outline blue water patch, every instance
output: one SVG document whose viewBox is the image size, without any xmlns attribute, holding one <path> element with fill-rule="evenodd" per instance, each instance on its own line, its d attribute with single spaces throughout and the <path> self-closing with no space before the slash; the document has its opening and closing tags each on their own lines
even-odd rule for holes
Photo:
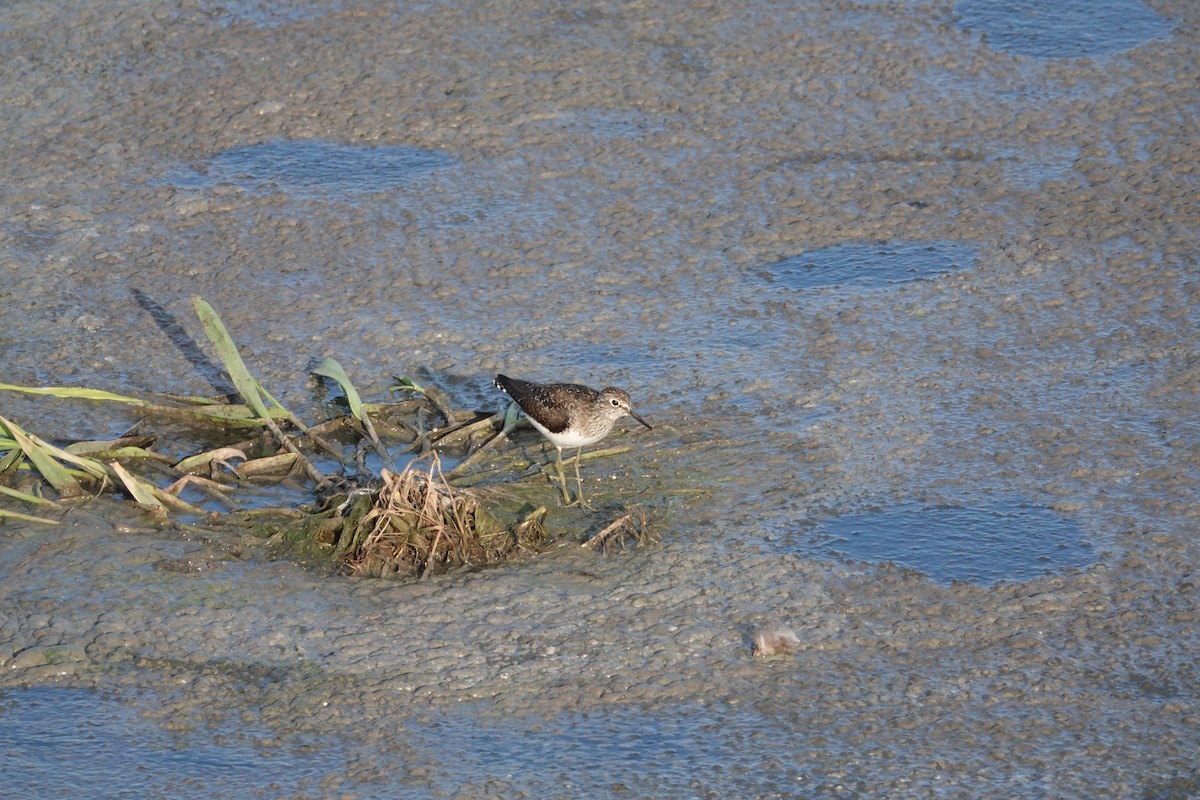
<svg viewBox="0 0 1200 800">
<path fill-rule="evenodd" d="M 316 742 L 293 736 L 294 747 L 264 749 L 259 743 L 273 741 L 271 731 L 236 719 L 224 727 L 191 734 L 171 734 L 139 716 L 139 709 L 147 708 L 144 698 L 128 703 L 89 690 L 55 687 L 8 690 L 0 694 L 0 746 L 4 767 L 0 775 L 0 796 L 17 797 L 191 798 L 277 796 L 320 796 L 320 778 L 345 771 L 346 751 L 335 741 Z"/>
<path fill-rule="evenodd" d="M 1073 58 L 1107 55 L 1132 49 L 1152 40 L 1170 36 L 1173 25 L 1138 0 L 958 0 L 955 8 L 963 27 L 986 34 L 990 48 L 1028 56 L 1048 58 Z"/>
<path fill-rule="evenodd" d="M 973 266 L 978 254 L 975 244 L 950 241 L 897 241 L 893 242 L 854 242 L 822 248 L 766 265 L 762 268 L 770 279 L 790 289 L 809 289 L 839 286 L 866 288 L 880 287 L 955 272 Z"/>
<path fill-rule="evenodd" d="M 426 793 L 405 786 L 404 797 L 476 797 L 489 796 L 617 800 L 627 798 L 795 797 L 811 766 L 804 757 L 809 742 L 793 725 L 780 725 L 753 711 L 727 707 L 711 708 L 699 703 L 684 703 L 657 714 L 617 705 L 586 712 L 561 714 L 545 721 L 534 717 L 481 717 L 468 708 L 437 717 L 412 732 L 408 740 L 418 753 L 427 752 L 441 763 Z"/>
<path fill-rule="evenodd" d="M 445 154 L 419 148 L 392 146 L 366 147 L 318 141 L 281 140 L 228 149 L 217 154 L 201 168 L 170 176 L 169 181 L 177 185 L 200 188 L 223 183 L 232 183 L 251 191 L 280 189 L 302 195 L 387 191 L 403 185 L 453 163 L 453 159 Z"/>
<path fill-rule="evenodd" d="M 1078 525 L 1070 517 L 1042 507 L 1012 502 L 976 507 L 910 505 L 835 517 L 820 521 L 803 540 L 803 549 L 813 554 L 875 563 L 891 562 L 923 572 L 941 584 L 958 580 L 987 585 L 1002 581 L 1025 581 L 1066 568 L 1086 566 L 1096 560 Z"/>
</svg>

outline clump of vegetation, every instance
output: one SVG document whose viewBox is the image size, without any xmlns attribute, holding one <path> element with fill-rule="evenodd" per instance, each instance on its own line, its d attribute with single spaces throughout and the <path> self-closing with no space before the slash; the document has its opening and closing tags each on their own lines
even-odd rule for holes
<svg viewBox="0 0 1200 800">
<path fill-rule="evenodd" d="M 533 552 L 549 538 L 541 524 L 546 509 L 538 509 L 517 525 L 504 525 L 486 509 L 470 491 L 453 489 L 441 471 L 439 459 L 434 454 L 426 472 L 420 469 L 417 461 L 410 462 L 399 474 L 384 470 L 380 487 L 368 512 L 360 517 L 352 528 L 341 533 L 351 554 L 346 562 L 356 573 L 370 576 L 423 577 L 433 570 L 498 563 L 521 551 Z"/>
<path fill-rule="evenodd" d="M 190 488 L 236 509 L 232 496 L 239 485 L 286 480 L 310 486 L 325 502 L 310 510 L 268 509 L 242 514 L 240 518 L 260 521 L 273 540 L 297 555 L 315 555 L 360 576 L 414 578 L 461 567 L 492 564 L 543 548 L 550 539 L 544 526 L 547 511 L 530 487 L 519 480 L 505 482 L 506 496 L 468 486 L 506 469 L 510 476 L 517 466 L 514 460 L 465 476 L 466 470 L 504 439 L 517 421 L 515 406 L 497 414 L 456 411 L 441 393 L 400 378 L 396 388 L 408 397 L 389 404 L 365 404 L 338 361 L 326 358 L 311 371 L 341 387 L 350 414 L 308 427 L 274 399 L 249 371 L 215 311 L 203 299 L 193 297 L 193 307 L 241 399 L 169 397 L 151 400 L 84 388 L 0 386 L 1 390 L 131 405 L 146 417 L 186 418 L 216 431 L 256 429 L 255 435 L 179 459 L 169 459 L 154 449 L 155 437 L 138 432 L 112 441 L 79 442 L 60 448 L 29 433 L 9 419 L 0 416 L 0 495 L 34 506 L 32 514 L 0 508 L 0 517 L 53 525 L 70 503 L 106 491 L 123 491 L 164 525 L 216 524 L 221 520 L 180 498 Z M 645 515 L 625 513 L 585 544 L 602 549 L 650 541 Z M 401 441 L 416 458 L 398 471 L 383 438 Z M 311 456 L 315 452 L 343 466 L 339 473 L 357 468 L 355 479 L 321 473 Z M 366 447 L 374 451 L 384 466 L 378 476 L 364 482 Z M 437 449 L 466 456 L 455 469 L 443 475 Z M 360 441 L 351 458 L 332 440 L 348 432 Z M 173 481 L 164 487 L 147 472 L 172 474 Z M 46 485 L 55 492 L 56 500 L 41 496 Z"/>
<path fill-rule="evenodd" d="M 64 502 L 87 497 L 110 487 L 121 486 L 143 507 L 156 513 L 164 513 L 168 507 L 185 512 L 201 512 L 173 495 L 171 486 L 164 490 L 132 474 L 118 459 L 135 460 L 154 460 L 158 457 L 148 449 L 154 437 L 128 436 L 117 440 L 79 442 L 60 448 L 27 432 L 15 422 L 0 416 L 0 452 L 6 453 L 0 460 L 0 494 L 22 501 L 48 511 L 64 511 Z M 56 519 L 0 508 L 0 517 L 45 524 L 58 524 Z M 58 502 L 42 497 L 42 485 L 30 476 L 35 471 L 58 495 Z M 0 388 L 11 388 L 1 384 Z"/>
</svg>

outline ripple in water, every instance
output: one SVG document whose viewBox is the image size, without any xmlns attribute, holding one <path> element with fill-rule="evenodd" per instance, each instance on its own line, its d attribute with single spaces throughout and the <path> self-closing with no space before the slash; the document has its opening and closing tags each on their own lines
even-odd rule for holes
<svg viewBox="0 0 1200 800">
<path fill-rule="evenodd" d="M 1173 28 L 1172 24 L 1138 0 L 958 0 L 955 8 L 963 27 L 985 33 L 992 48 L 1028 56 L 1048 58 L 1072 58 L 1107 55 L 1132 49 L 1152 40 L 1169 36 Z"/>
<path fill-rule="evenodd" d="M 803 548 L 814 555 L 839 557 L 875 563 L 891 562 L 921 571 L 942 584 L 957 580 L 989 585 L 1001 581 L 1025 581 L 1070 567 L 1083 567 L 1095 561 L 1079 527 L 1071 518 L 1048 509 L 1015 502 L 981 507 L 933 506 L 907 506 L 835 517 L 819 522 L 814 530 L 804 538 Z"/>
<path fill-rule="evenodd" d="M 960 271 L 973 265 L 977 256 L 977 247 L 969 243 L 946 241 L 900 241 L 896 242 L 855 242 L 823 248 L 765 265 L 763 269 L 771 280 L 791 289 L 809 289 L 840 286 L 873 288 Z"/>
<path fill-rule="evenodd" d="M 373 147 L 354 146 L 318 141 L 274 140 L 266 143 L 229 149 L 217 154 L 204 167 L 171 177 L 171 183 L 183 186 L 202 187 L 228 182 L 249 190 L 282 189 L 303 196 L 384 191 L 399 187 L 453 162 L 446 154 L 418 148 L 389 146 Z"/>
</svg>

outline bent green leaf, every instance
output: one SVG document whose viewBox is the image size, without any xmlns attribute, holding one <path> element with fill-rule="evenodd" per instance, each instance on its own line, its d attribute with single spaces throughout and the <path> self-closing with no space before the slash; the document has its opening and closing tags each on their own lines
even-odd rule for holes
<svg viewBox="0 0 1200 800">
<path fill-rule="evenodd" d="M 330 357 L 325 357 L 310 371 L 314 374 L 331 379 L 338 383 L 345 394 L 352 415 L 361 422 L 364 418 L 365 414 L 360 396 L 338 361 Z"/>
<path fill-rule="evenodd" d="M 17 443 L 20 449 L 46 481 L 64 498 L 83 496 L 85 491 L 76 478 L 61 464 L 51 454 L 46 447 L 41 446 L 17 425 L 0 415 L 0 423 Z"/>
<path fill-rule="evenodd" d="M 214 309 L 204 300 L 198 296 L 193 296 L 191 300 L 207 336 L 212 343 L 218 355 L 240 395 L 259 418 L 268 417 L 268 412 L 255 380 L 251 375 L 237 350 L 235 343 Z"/>
<path fill-rule="evenodd" d="M 109 463 L 110 468 L 120 482 L 138 504 L 155 511 L 162 511 L 162 504 L 155 495 L 155 487 L 131 474 L 117 460 Z"/>
</svg>

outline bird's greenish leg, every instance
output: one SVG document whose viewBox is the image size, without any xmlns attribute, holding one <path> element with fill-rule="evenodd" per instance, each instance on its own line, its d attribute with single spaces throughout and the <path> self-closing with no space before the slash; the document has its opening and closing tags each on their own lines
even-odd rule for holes
<svg viewBox="0 0 1200 800">
<path fill-rule="evenodd" d="M 564 507 L 570 507 L 571 503 L 562 464 L 562 451 L 560 447 L 556 447 L 557 454 L 556 459 L 556 469 L 563 497 L 563 501 Z"/>
<path fill-rule="evenodd" d="M 578 491 L 577 500 L 581 508 L 591 510 L 595 510 L 584 498 L 580 473 L 580 466 L 582 447 L 576 449 L 575 468 L 577 480 Z"/>
</svg>

